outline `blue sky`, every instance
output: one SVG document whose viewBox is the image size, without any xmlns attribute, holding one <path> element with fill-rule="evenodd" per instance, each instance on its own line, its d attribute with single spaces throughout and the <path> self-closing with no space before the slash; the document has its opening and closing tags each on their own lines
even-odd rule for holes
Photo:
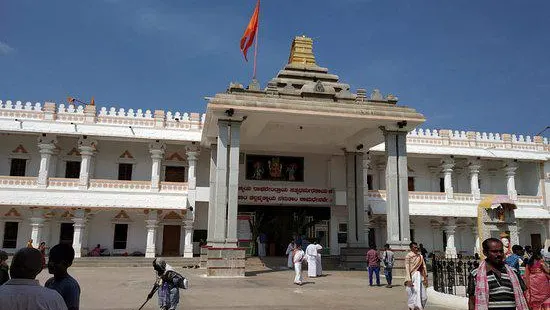
<svg viewBox="0 0 550 310">
<path fill-rule="evenodd" d="M 258 77 L 263 86 L 285 65 L 293 36 L 304 34 L 315 38 L 314 48 L 318 64 L 327 67 L 355 89 L 364 87 L 370 92 L 375 88 L 398 95 L 401 104 L 415 107 L 429 119 L 424 127 L 534 134 L 550 124 L 550 1 L 455 1 L 427 0 L 423 1 L 313 0 L 263 0 L 260 19 Z M 249 84 L 253 64 L 244 62 L 238 43 L 255 5 L 256 0 L 138 0 L 50 1 L 6 0 L 0 6 L 0 99 L 61 102 L 69 95 L 87 99 L 95 95 L 97 106 L 170 110 L 186 112 L 204 112 L 206 103 L 203 98 L 225 90 L 231 80 Z"/>
</svg>

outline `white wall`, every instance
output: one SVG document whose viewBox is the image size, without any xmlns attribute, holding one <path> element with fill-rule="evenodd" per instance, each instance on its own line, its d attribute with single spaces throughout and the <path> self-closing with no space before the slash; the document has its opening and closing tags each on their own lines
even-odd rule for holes
<svg viewBox="0 0 550 310">
<path fill-rule="evenodd" d="M 133 163 L 132 180 L 142 181 L 151 180 L 151 167 L 152 163 L 147 142 L 146 143 L 124 142 L 116 141 L 98 141 L 98 151 L 95 156 L 95 165 L 94 178 L 99 179 L 118 179 L 118 163 Z M 135 159 L 129 160 L 124 160 L 119 158 L 127 149 Z"/>
<path fill-rule="evenodd" d="M 0 175 L 9 175 L 11 162 L 11 157 L 20 158 L 27 158 L 26 176 L 37 176 L 38 174 L 40 162 L 40 156 L 38 152 L 37 140 L 38 136 L 30 135 L 23 135 L 1 134 L 0 137 L 1 142 L 0 153 Z M 28 153 L 26 154 L 17 153 L 17 154 L 12 153 L 20 144 L 25 148 Z"/>
<path fill-rule="evenodd" d="M 539 164 L 531 162 L 519 162 L 518 167 L 515 178 L 516 188 L 518 195 L 525 195 L 536 196 L 538 192 L 538 189 L 540 182 Z"/>
</svg>

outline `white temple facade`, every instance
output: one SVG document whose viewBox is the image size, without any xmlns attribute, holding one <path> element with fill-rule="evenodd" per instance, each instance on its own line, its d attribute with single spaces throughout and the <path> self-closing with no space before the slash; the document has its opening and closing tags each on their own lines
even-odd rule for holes
<svg viewBox="0 0 550 310">
<path fill-rule="evenodd" d="M 112 255 L 178 256 L 189 257 L 200 254 L 199 243 L 217 247 L 230 245 L 248 248 L 255 240 L 249 226 L 262 213 L 272 221 L 264 226 L 270 254 L 281 255 L 300 215 L 315 223 L 307 228 L 307 236 L 318 238 L 330 255 L 339 255 L 342 247 L 382 245 L 389 240 L 404 244 L 412 240 L 422 243 L 426 249 L 449 256 L 472 255 L 476 250 L 476 207 L 481 198 L 493 194 L 507 195 L 516 202 L 520 245 L 550 246 L 550 145 L 545 137 L 444 129 L 420 129 L 422 115 L 397 104 L 397 98 L 374 91 L 369 96 L 363 88 L 354 93 L 334 75 L 309 60 L 296 64 L 291 53 L 289 64 L 262 90 L 255 83 L 247 88 L 232 83 L 227 91 L 211 98 L 205 114 L 108 108 L 3 100 L 0 104 L 0 249 L 12 253 L 32 239 L 36 247 L 42 240 L 49 246 L 62 242 L 71 243 L 78 257 L 84 256 L 98 244 Z M 397 206 L 390 211 L 387 204 Z"/>
</svg>

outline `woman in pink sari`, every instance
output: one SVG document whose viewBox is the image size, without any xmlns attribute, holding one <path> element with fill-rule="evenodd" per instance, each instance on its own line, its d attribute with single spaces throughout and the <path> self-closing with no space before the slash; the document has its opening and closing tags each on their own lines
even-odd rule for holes
<svg viewBox="0 0 550 310">
<path fill-rule="evenodd" d="M 550 269 L 543 259 L 539 251 L 535 251 L 528 263 L 526 269 L 525 278 L 528 290 L 526 293 L 529 306 L 531 310 L 550 310 L 550 288 L 549 279 Z"/>
</svg>

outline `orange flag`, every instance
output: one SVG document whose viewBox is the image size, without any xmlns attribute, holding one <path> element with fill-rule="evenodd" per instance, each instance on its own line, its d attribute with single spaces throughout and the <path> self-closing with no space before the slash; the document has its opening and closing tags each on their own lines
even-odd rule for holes
<svg viewBox="0 0 550 310">
<path fill-rule="evenodd" d="M 240 47 L 246 61 L 247 61 L 247 52 L 249 48 L 253 43 L 257 33 L 259 18 L 260 0 L 258 0 L 256 7 L 247 27 L 241 39 L 240 43 Z"/>
</svg>

